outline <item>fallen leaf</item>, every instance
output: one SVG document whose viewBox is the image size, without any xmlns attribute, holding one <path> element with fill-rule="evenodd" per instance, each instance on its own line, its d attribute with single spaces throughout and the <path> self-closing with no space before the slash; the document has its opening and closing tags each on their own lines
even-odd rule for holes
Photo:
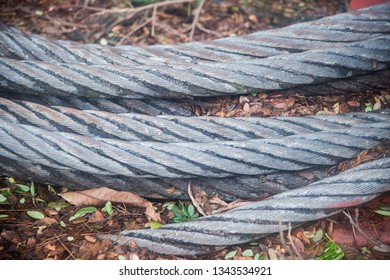
<svg viewBox="0 0 390 280">
<path fill-rule="evenodd" d="M 50 251 L 52 251 L 56 250 L 56 246 L 53 244 L 49 244 L 44 247 Z"/>
<path fill-rule="evenodd" d="M 38 220 L 34 222 L 34 225 L 50 225 L 58 223 L 56 219 L 49 217 L 45 217 L 43 218 Z"/>
<path fill-rule="evenodd" d="M 0 236 L 4 239 L 11 242 L 15 244 L 22 242 L 22 239 L 20 235 L 15 231 L 10 230 L 6 230 L 2 232 Z"/>
<path fill-rule="evenodd" d="M 206 214 L 203 210 L 203 208 L 205 205 L 205 201 L 208 200 L 208 196 L 206 192 L 205 192 L 201 189 L 195 186 L 190 182 L 188 185 L 188 193 L 191 199 L 192 203 L 198 211 L 198 212 L 204 216 L 206 216 Z"/>
<path fill-rule="evenodd" d="M 90 189 L 82 191 L 70 192 L 58 194 L 62 197 L 69 202 L 75 205 L 80 206 L 92 205 L 99 206 L 103 206 L 107 201 L 111 201 L 113 203 L 124 203 L 135 207 L 146 208 L 145 214 L 150 218 L 155 221 L 161 222 L 161 218 L 159 214 L 154 210 L 152 203 L 138 195 L 130 192 L 120 191 L 113 190 L 106 187 L 102 187 L 100 188 Z"/>
<path fill-rule="evenodd" d="M 92 243 L 96 243 L 96 239 L 97 241 L 96 237 L 90 236 L 91 235 L 87 235 L 83 237 L 87 240 L 87 241 Z"/>
</svg>

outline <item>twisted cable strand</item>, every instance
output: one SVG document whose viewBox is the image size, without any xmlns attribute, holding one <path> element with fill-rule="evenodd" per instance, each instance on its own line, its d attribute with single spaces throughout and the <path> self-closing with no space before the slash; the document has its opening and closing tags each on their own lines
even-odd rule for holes
<svg viewBox="0 0 390 280">
<path fill-rule="evenodd" d="M 390 139 L 390 122 L 382 122 L 341 130 L 333 130 L 307 134 L 303 134 L 273 139 L 261 139 L 241 141 L 218 141 L 207 143 L 192 143 L 130 142 L 106 138 L 93 138 L 70 133 L 53 132 L 26 125 L 17 125 L 3 121 L 0 125 L 0 151 L 3 156 L 15 160 L 24 160 L 45 166 L 61 169 L 68 169 L 100 175 L 120 175 L 130 177 L 155 178 L 162 177 L 172 178 L 215 177 L 221 178 L 242 175 L 262 175 L 269 174 L 279 171 L 299 171 L 315 166 L 335 165 L 340 160 L 355 157 L 359 151 L 377 145 L 381 141 Z"/>
<path fill-rule="evenodd" d="M 319 180 L 323 178 L 327 175 L 327 168 L 323 168 L 311 169 L 309 174 L 312 174 L 312 178 L 307 178 L 306 173 L 281 171 L 273 174 L 258 176 L 239 176 L 224 178 L 149 178 L 141 178 L 129 177 L 118 175 L 100 175 L 68 169 L 59 169 L 30 162 L 11 159 L 0 155 L 0 173 L 15 178 L 22 178 L 36 182 L 40 182 L 54 186 L 66 186 L 75 190 L 82 190 L 104 186 L 109 187 L 113 189 L 132 192 L 144 197 L 154 199 L 177 199 L 188 200 L 188 183 L 201 188 L 210 197 L 216 195 L 220 198 L 226 201 L 232 201 L 237 199 L 252 200 L 257 199 L 264 195 L 273 195 L 287 190 L 305 186 L 311 182 Z"/>
<path fill-rule="evenodd" d="M 51 64 L 35 61 L 19 61 L 0 57 L 0 89 L 16 92 L 24 92 L 37 95 L 46 94 L 64 96 L 109 97 L 117 96 L 134 99 L 155 97 L 164 98 L 180 98 L 191 96 L 206 96 L 231 95 L 292 88 L 298 85 L 308 85 L 372 73 L 376 71 L 387 69 L 390 61 L 390 36 L 382 36 L 374 39 L 328 50 L 314 50 L 296 54 L 281 55 L 264 59 L 253 59 L 249 61 L 201 63 L 195 64 L 190 68 L 179 65 L 149 66 L 128 67 L 112 65 L 99 65 Z"/>
<path fill-rule="evenodd" d="M 64 107 L 49 107 L 31 102 L 10 100 L 0 97 L 0 118 L 5 121 L 17 124 L 24 124 L 34 126 L 51 131 L 73 133 L 91 137 L 98 137 L 129 141 L 185 142 L 207 142 L 227 140 L 245 140 L 265 138 L 272 138 L 297 134 L 317 132 L 325 130 L 344 129 L 377 122 L 390 122 L 390 115 L 389 111 L 368 114 L 360 113 L 352 113 L 335 117 L 322 115 L 309 118 L 301 117 L 257 118 L 182 117 L 178 116 L 150 116 L 138 114 L 117 114 L 93 110 L 80 110 Z"/>
<path fill-rule="evenodd" d="M 160 65 L 169 64 L 173 61 L 179 64 L 184 64 L 197 62 L 224 61 L 237 61 L 250 58 L 262 58 L 282 54 L 299 52 L 313 49 L 334 48 L 346 43 L 366 40 L 378 36 L 389 33 L 388 25 L 389 21 L 390 6 L 389 3 L 352 12 L 340 14 L 310 22 L 301 23 L 270 31 L 263 31 L 243 36 L 219 39 L 209 42 L 199 42 L 170 46 L 159 45 L 144 47 L 121 46 L 117 47 L 104 47 L 92 44 L 83 44 L 67 41 L 54 41 L 35 35 L 25 35 L 16 29 L 0 25 L 0 56 L 22 60 L 38 60 L 53 63 L 113 64 L 129 66 L 133 65 Z"/>
<path fill-rule="evenodd" d="M 223 213 L 206 216 L 190 222 L 165 225 L 156 230 L 151 229 L 124 231 L 117 235 L 100 235 L 100 239 L 109 239 L 119 243 L 134 241 L 141 247 L 145 247 L 152 251 L 163 254 L 184 255 L 197 255 L 210 253 L 216 247 L 240 244 L 256 240 L 266 235 L 288 229 L 290 223 L 293 228 L 307 222 L 325 218 L 337 213 L 348 207 L 359 205 L 368 201 L 385 192 L 390 190 L 390 157 L 370 162 L 332 177 L 324 179 L 299 189 L 284 192 L 262 201 L 248 204 Z"/>
</svg>

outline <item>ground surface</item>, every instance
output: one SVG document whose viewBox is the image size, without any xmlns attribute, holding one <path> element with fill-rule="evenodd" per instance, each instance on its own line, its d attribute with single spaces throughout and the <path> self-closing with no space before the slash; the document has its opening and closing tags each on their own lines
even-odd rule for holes
<svg viewBox="0 0 390 280">
<path fill-rule="evenodd" d="M 173 44 L 190 41 L 209 40 L 222 37 L 240 35 L 343 12 L 347 9 L 345 1 L 306 0 L 302 1 L 284 0 L 206 1 L 198 19 L 194 23 L 195 4 L 190 2 L 160 6 L 153 17 L 153 9 L 146 9 L 140 4 L 149 2 L 143 0 L 133 1 L 118 0 L 106 1 L 75 1 L 66 0 L 58 1 L 40 0 L 14 1 L 0 1 L 0 22 L 15 26 L 28 33 L 34 33 L 56 39 L 74 40 L 85 43 L 146 45 L 155 44 Z M 95 237 L 102 233 L 117 233 L 124 229 L 137 229 L 151 226 L 142 208 L 132 207 L 125 204 L 114 204 L 111 216 L 101 207 L 81 217 L 69 221 L 82 207 L 64 204 L 64 199 L 46 185 L 33 185 L 18 177 L 15 183 L 7 177 L 0 180 L 0 191 L 11 191 L 6 202 L 0 206 L 0 259 L 178 259 L 178 257 L 154 254 L 133 244 L 118 246 L 106 240 L 100 240 Z M 290 236 L 286 235 L 283 242 L 277 233 L 254 243 L 226 248 L 210 255 L 199 257 L 186 257 L 192 259 L 224 259 L 228 257 L 235 259 L 313 259 L 322 255 L 328 240 L 325 233 L 343 250 L 345 259 L 390 259 L 389 252 L 380 249 L 381 242 L 389 244 L 389 217 L 373 212 L 384 205 L 390 206 L 390 194 L 385 194 L 369 204 L 349 210 L 351 217 L 358 222 L 360 227 L 376 241 L 370 242 L 360 236 L 343 213 L 325 220 L 314 222 L 292 231 Z M 208 100 L 216 105 L 209 108 L 194 106 L 193 110 L 196 115 L 213 115 L 222 117 L 245 116 L 311 115 L 321 113 L 334 114 L 390 107 L 390 91 L 384 91 L 379 94 L 359 93 L 347 96 L 328 96 L 306 97 L 295 95 L 286 96 L 278 93 L 270 95 L 263 94 Z M 356 159 L 331 168 L 337 172 L 368 160 L 386 155 L 390 150 L 389 142 L 375 149 L 363 152 Z M 160 212 L 163 224 L 172 222 L 173 214 L 163 206 L 168 202 L 153 202 L 153 206 Z M 39 211 L 45 218 L 33 219 L 26 211 Z M 125 9 L 126 13 L 111 13 L 113 7 Z M 16 184 L 24 184 L 31 188 L 24 191 Z M 196 27 L 192 38 L 191 31 L 192 25 Z"/>
</svg>

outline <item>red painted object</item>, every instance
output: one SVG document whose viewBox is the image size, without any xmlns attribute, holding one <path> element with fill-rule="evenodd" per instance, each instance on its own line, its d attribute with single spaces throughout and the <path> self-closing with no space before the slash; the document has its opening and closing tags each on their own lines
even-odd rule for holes
<svg viewBox="0 0 390 280">
<path fill-rule="evenodd" d="M 379 4 L 383 3 L 390 2 L 389 0 L 351 0 L 349 5 L 351 10 L 355 10 L 370 6 Z"/>
</svg>

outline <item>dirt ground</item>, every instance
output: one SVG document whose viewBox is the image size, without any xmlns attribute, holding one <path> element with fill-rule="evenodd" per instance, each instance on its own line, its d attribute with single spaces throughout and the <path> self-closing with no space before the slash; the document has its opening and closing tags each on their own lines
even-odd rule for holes
<svg viewBox="0 0 390 280">
<path fill-rule="evenodd" d="M 151 0 L 114 0 L 110 1 L 94 0 L 37 0 L 15 1 L 0 1 L 0 22 L 16 27 L 27 33 L 34 33 L 51 38 L 106 45 L 129 45 L 174 44 L 192 41 L 210 40 L 223 37 L 241 35 L 323 17 L 347 11 L 347 1 L 307 0 L 238 0 L 224 1 L 220 0 L 192 1 L 177 0 L 175 4 L 162 4 L 154 12 Z M 71 219 L 82 207 L 69 204 L 58 194 L 63 186 L 54 188 L 29 182 L 22 178 L 4 178 L 0 180 L 0 193 L 8 192 L 7 200 L 0 205 L 0 259 L 139 259 L 143 260 L 170 259 L 183 259 L 179 257 L 155 254 L 133 243 L 119 246 L 107 240 L 99 240 L 96 236 L 102 233 L 117 234 L 120 230 L 143 228 L 152 226 L 143 209 L 122 204 L 113 204 L 111 214 L 103 206 L 76 219 Z M 322 255 L 329 244 L 326 233 L 344 253 L 343 259 L 390 259 L 390 252 L 381 245 L 390 243 L 389 217 L 374 212 L 382 207 L 390 205 L 390 194 L 387 193 L 367 204 L 355 209 L 349 209 L 348 213 L 373 240 L 361 237 L 346 215 L 342 213 L 324 220 L 314 222 L 292 230 L 290 237 L 286 235 L 283 242 L 278 234 L 271 235 L 256 242 L 226 248 L 206 256 L 197 257 L 189 256 L 184 259 L 313 259 Z M 215 104 L 212 108 L 192 107 L 194 114 L 224 117 L 243 116 L 300 116 L 318 114 L 334 114 L 390 108 L 390 89 L 377 94 L 368 92 L 352 94 L 347 96 L 300 96 L 293 93 L 288 95 L 276 93 L 269 95 L 262 93 L 247 96 L 218 98 L 207 100 Z M 338 172 L 369 160 L 387 155 L 390 150 L 390 144 L 387 142 L 371 150 L 363 152 L 355 159 L 330 168 Z M 171 223 L 174 215 L 163 205 L 177 201 L 165 202 L 153 201 L 153 206 L 160 212 L 163 223 Z M 27 211 L 39 211 L 45 218 L 33 218 Z M 29 191 L 20 190 L 19 184 L 27 186 Z M 198 18 L 196 6 L 203 5 Z"/>
</svg>

